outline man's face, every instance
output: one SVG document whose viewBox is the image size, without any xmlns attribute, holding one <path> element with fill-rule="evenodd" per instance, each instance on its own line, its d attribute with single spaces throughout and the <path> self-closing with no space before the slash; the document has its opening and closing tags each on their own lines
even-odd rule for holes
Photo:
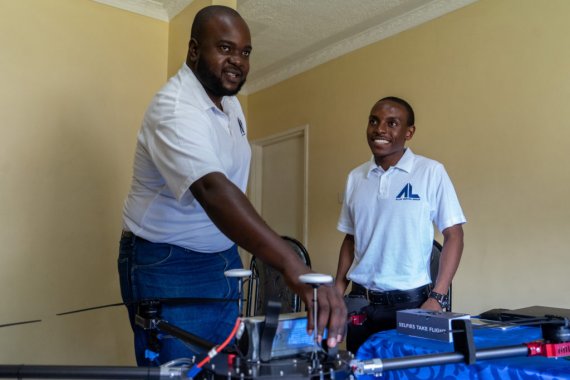
<svg viewBox="0 0 570 380">
<path fill-rule="evenodd" d="M 221 15 L 210 20 L 204 30 L 202 41 L 198 42 L 194 58 L 196 75 L 210 97 L 216 104 L 220 101 L 222 96 L 234 95 L 238 93 L 245 81 L 249 71 L 249 57 L 252 49 L 249 30 L 246 24 L 242 19 L 225 15 Z"/>
<path fill-rule="evenodd" d="M 379 102 L 374 105 L 370 113 L 367 129 L 367 138 L 369 146 L 375 158 L 376 164 L 387 170 L 390 166 L 394 166 L 402 156 L 404 152 L 405 142 L 411 139 L 415 131 L 415 126 L 407 126 L 408 116 L 406 109 L 399 104 L 392 101 L 385 100 Z"/>
</svg>

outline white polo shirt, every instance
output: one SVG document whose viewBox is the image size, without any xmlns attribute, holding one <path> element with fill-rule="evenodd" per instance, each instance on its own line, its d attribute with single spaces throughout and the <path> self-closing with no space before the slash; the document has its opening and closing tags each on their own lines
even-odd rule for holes
<svg viewBox="0 0 570 380">
<path fill-rule="evenodd" d="M 241 107 L 236 97 L 223 97 L 222 102 L 223 112 L 216 107 L 188 66 L 184 65 L 155 96 L 146 113 L 138 136 L 131 188 L 124 205 L 123 216 L 124 228 L 143 238 L 153 242 L 168 243 L 201 252 L 218 252 L 230 248 L 233 244 L 212 222 L 189 190 L 191 184 L 208 173 L 220 172 L 245 193 L 249 171 L 251 152 L 247 137 L 247 127 Z"/>
<path fill-rule="evenodd" d="M 408 148 L 397 164 L 386 171 L 375 164 L 374 158 L 351 171 L 348 177 L 344 199 L 337 229 L 344 233 L 354 235 L 355 241 L 354 261 L 347 275 L 348 279 L 372 290 L 408 290 L 430 283 L 429 263 L 434 235 L 434 223 L 440 231 L 451 226 L 466 222 L 453 186 L 442 164 L 435 161 L 415 154 Z"/>
</svg>

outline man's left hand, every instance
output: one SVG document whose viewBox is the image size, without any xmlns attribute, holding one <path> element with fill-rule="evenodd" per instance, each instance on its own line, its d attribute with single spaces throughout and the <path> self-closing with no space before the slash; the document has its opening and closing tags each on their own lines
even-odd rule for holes
<svg viewBox="0 0 570 380">
<path fill-rule="evenodd" d="M 442 311 L 442 309 L 440 305 L 436 299 L 432 298 L 429 298 L 422 304 L 421 309 L 440 312 Z"/>
</svg>

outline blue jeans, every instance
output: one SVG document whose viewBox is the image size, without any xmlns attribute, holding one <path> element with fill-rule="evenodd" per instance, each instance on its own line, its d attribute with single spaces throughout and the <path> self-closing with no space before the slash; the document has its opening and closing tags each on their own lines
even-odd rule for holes
<svg viewBox="0 0 570 380">
<path fill-rule="evenodd" d="M 121 238 L 118 265 L 122 297 L 127 307 L 130 321 L 133 330 L 136 358 L 138 366 L 160 365 L 178 358 L 190 358 L 196 354 L 199 361 L 205 353 L 194 350 L 179 339 L 158 332 L 158 341 L 156 337 L 157 330 L 146 330 L 134 324 L 137 310 L 137 301 L 170 298 L 238 298 L 237 279 L 224 277 L 224 271 L 243 267 L 236 246 L 220 253 L 202 253 L 163 243 L 153 243 L 135 236 Z M 174 305 L 162 302 L 159 318 L 190 333 L 215 344 L 222 343 L 230 333 L 238 316 L 237 302 L 224 302 Z M 157 358 L 147 358 L 145 354 L 148 348 L 159 354 Z"/>
</svg>

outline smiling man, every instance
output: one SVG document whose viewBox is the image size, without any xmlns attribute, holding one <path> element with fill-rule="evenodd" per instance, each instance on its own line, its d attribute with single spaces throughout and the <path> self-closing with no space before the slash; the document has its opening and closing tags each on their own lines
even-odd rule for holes
<svg viewBox="0 0 570 380">
<path fill-rule="evenodd" d="M 244 115 L 236 95 L 246 80 L 249 70 L 249 59 L 252 49 L 249 27 L 235 10 L 221 6 L 209 6 L 198 12 L 192 26 L 187 61 L 154 98 L 145 115 L 138 135 L 131 188 L 123 209 L 123 226 L 118 263 L 122 294 L 134 332 L 136 358 L 139 365 L 159 365 L 180 357 L 192 357 L 193 351 L 177 339 L 167 336 L 158 336 L 135 325 L 136 302 L 147 299 L 196 298 L 236 299 L 238 295 L 237 280 L 225 278 L 224 271 L 243 267 L 236 246 L 241 246 L 281 272 L 289 285 L 311 309 L 312 288 L 299 282 L 299 276 L 310 271 L 281 237 L 266 225 L 245 196 L 251 154 Z M 160 318 L 214 344 L 220 344 L 229 335 L 238 315 L 237 302 L 230 301 L 191 305 L 173 305 L 163 302 Z M 328 326 L 328 344 L 333 346 L 344 337 L 346 310 L 341 294 L 333 287 L 319 287 L 319 335 Z"/>
<path fill-rule="evenodd" d="M 404 145 L 413 137 L 416 130 L 413 108 L 405 100 L 395 97 L 387 97 L 378 101 L 371 109 L 366 132 L 367 141 L 373 156 L 371 160 L 351 171 L 348 177 L 343 205 L 337 228 L 346 234 L 341 246 L 335 287 L 343 294 L 352 280 L 352 289 L 347 298 L 350 312 L 354 314 L 348 327 L 347 348 L 354 353 L 367 338 L 375 332 L 396 328 L 396 310 L 419 308 L 440 311 L 446 304 L 446 293 L 459 264 L 463 248 L 463 233 L 462 224 L 466 222 L 452 184 L 443 166 L 438 162 L 415 154 Z M 439 272 L 437 279 L 430 279 L 430 259 L 434 234 L 433 223 L 443 233 L 444 239 Z"/>
</svg>

